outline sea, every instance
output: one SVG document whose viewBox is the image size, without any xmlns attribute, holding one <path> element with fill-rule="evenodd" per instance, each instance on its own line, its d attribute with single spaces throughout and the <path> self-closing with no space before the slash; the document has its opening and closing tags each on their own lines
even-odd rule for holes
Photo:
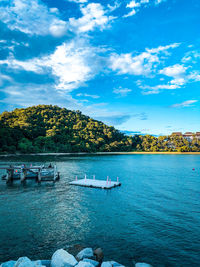
<svg viewBox="0 0 200 267">
<path fill-rule="evenodd" d="M 101 247 L 104 252 L 104 260 L 114 260 L 126 266 L 134 266 L 134 262 L 145 262 L 157 266 L 200 266 L 200 155 L 173 155 L 141 154 L 137 155 L 104 155 L 60 156 L 34 156 L 0 157 L 0 167 L 12 164 L 30 164 L 34 165 L 43 164 L 56 164 L 61 178 L 57 183 L 45 182 L 39 184 L 32 180 L 22 184 L 18 181 L 8 185 L 0 179 L 0 263 L 11 259 L 15 260 L 22 256 L 27 256 L 32 259 L 51 259 L 52 254 L 59 248 L 69 249 L 78 246 L 97 248 Z M 79 187 L 68 184 L 76 178 L 82 179 L 86 174 L 91 180 L 94 174 L 96 179 L 106 180 L 108 175 L 112 181 L 117 181 L 117 176 L 122 186 L 110 190 Z M 4 174 L 4 170 L 0 170 L 0 175 Z"/>
</svg>

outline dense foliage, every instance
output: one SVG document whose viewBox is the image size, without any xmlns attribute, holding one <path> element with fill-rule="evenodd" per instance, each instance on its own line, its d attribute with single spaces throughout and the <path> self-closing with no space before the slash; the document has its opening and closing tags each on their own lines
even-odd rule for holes
<svg viewBox="0 0 200 267">
<path fill-rule="evenodd" d="M 110 127 L 101 122 L 84 115 L 79 111 L 73 111 L 50 105 L 40 105 L 22 109 L 16 109 L 11 112 L 3 112 L 0 116 L 0 152 L 17 152 L 28 153 L 51 152 L 87 152 L 120 151 L 177 151 L 181 152 L 190 151 L 200 151 L 200 141 L 194 137 L 193 142 L 189 142 L 181 136 L 165 136 L 155 137 L 150 135 L 142 136 L 127 136 L 115 129 L 114 127 Z"/>
<path fill-rule="evenodd" d="M 108 126 L 99 121 L 94 120 L 89 117 L 84 115 L 79 111 L 73 111 L 50 105 L 39 105 L 23 109 L 16 109 L 11 112 L 3 112 L 0 116 L 0 151 L 12 152 L 19 151 L 24 153 L 39 152 L 85 152 L 108 151 L 130 151 L 132 148 L 132 138 L 125 136 L 113 127 Z"/>
</svg>

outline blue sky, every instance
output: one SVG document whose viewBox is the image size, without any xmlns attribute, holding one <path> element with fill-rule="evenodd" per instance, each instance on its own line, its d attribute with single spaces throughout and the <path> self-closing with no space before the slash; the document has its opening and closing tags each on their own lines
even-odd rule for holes
<svg viewBox="0 0 200 267">
<path fill-rule="evenodd" d="M 154 134 L 168 134 L 174 131 L 200 131 L 199 89 L 200 85 L 200 0 L 112 0 L 108 1 L 104 0 L 55 0 L 0 0 L 0 111 L 40 104 L 54 104 L 74 110 L 80 110 L 85 114 L 100 120 L 121 130 Z"/>
</svg>

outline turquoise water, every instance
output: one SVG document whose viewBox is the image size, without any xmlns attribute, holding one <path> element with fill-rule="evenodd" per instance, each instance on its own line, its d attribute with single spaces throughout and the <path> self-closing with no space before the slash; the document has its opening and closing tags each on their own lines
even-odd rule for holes
<svg viewBox="0 0 200 267">
<path fill-rule="evenodd" d="M 104 248 L 105 259 L 114 259 L 128 266 L 133 266 L 133 261 L 145 261 L 156 266 L 200 266 L 200 155 L 112 155 L 106 156 L 62 157 L 52 158 L 40 157 L 0 160 L 1 165 L 12 162 L 30 162 L 34 164 L 56 162 L 61 175 L 61 180 L 55 184 L 49 183 L 39 185 L 32 181 L 28 181 L 27 185 L 20 185 L 18 181 L 9 186 L 5 185 L 5 181 L 0 181 L 0 261 L 17 258 L 23 254 L 33 259 L 44 258 L 48 259 L 56 249 L 77 244 L 95 247 L 100 247 Z M 104 190 L 69 186 L 68 182 L 74 179 L 75 175 L 82 179 L 85 173 L 90 177 L 95 174 L 97 179 L 106 179 L 107 175 L 115 181 L 118 176 L 123 186 L 108 191 Z"/>
</svg>

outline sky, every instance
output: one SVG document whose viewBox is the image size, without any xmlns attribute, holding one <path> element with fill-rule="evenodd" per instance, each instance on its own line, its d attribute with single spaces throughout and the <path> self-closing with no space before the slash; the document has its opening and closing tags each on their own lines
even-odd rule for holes
<svg viewBox="0 0 200 267">
<path fill-rule="evenodd" d="M 0 0 L 0 112 L 41 104 L 50 104 L 74 110 L 80 110 L 84 114 L 88 115 L 120 130 L 135 133 L 163 135 L 176 131 L 200 131 L 200 100 L 199 96 L 200 80 L 200 0 L 69 0 Z"/>
</svg>

